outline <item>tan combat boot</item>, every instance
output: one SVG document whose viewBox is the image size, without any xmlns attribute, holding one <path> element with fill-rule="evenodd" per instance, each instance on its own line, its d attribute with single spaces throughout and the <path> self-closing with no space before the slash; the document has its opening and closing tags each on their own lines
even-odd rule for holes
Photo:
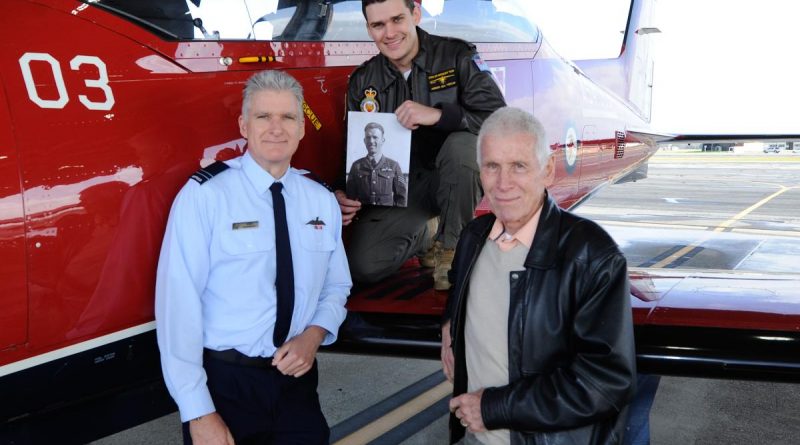
<svg viewBox="0 0 800 445">
<path fill-rule="evenodd" d="M 442 245 L 440 241 L 435 241 L 432 245 L 423 256 L 419 257 L 419 261 L 421 266 L 427 268 L 436 268 L 436 261 L 438 254 L 442 249 Z"/>
<path fill-rule="evenodd" d="M 436 262 L 433 275 L 434 281 L 434 289 L 440 291 L 448 290 L 451 286 L 451 285 L 448 279 L 448 273 L 451 269 L 455 251 L 454 249 L 443 248 L 440 244 L 440 249 L 436 258 Z"/>
</svg>

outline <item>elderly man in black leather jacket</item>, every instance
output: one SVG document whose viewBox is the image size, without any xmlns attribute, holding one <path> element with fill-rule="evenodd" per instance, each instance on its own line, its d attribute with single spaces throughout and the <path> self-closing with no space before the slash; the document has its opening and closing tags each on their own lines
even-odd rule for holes
<svg viewBox="0 0 800 445">
<path fill-rule="evenodd" d="M 442 357 L 445 373 L 454 383 L 454 397 L 451 401 L 451 442 L 531 444 L 621 444 L 628 404 L 635 391 L 635 359 L 629 291 L 625 258 L 609 235 L 597 224 L 560 209 L 546 191 L 556 175 L 541 124 L 526 111 L 503 107 L 486 120 L 477 140 L 481 180 L 493 212 L 475 219 L 462 231 L 451 273 L 453 284 L 447 306 L 443 331 Z"/>
<path fill-rule="evenodd" d="M 440 291 L 451 287 L 447 277 L 459 233 L 472 218 L 481 195 L 475 158 L 476 136 L 484 119 L 495 110 L 505 105 L 503 97 L 486 63 L 482 61 L 473 45 L 458 39 L 430 35 L 416 26 L 422 14 L 412 0 L 362 0 L 362 10 L 367 21 L 367 28 L 380 53 L 357 68 L 350 77 L 346 107 L 351 111 L 395 113 L 400 124 L 412 131 L 408 204 L 407 208 L 361 207 L 365 203 L 350 199 L 340 190 L 336 192 L 346 225 L 353 221 L 347 248 L 351 272 L 355 281 L 376 282 L 397 271 L 408 258 L 428 250 L 432 234 L 428 233 L 427 222 L 438 215 L 439 223 L 432 249 L 420 259 L 423 266 L 434 267 L 434 287 Z"/>
</svg>

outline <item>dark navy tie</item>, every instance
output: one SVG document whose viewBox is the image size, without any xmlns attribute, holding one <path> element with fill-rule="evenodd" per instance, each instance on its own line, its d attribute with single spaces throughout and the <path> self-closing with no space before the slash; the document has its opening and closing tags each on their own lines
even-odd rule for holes
<svg viewBox="0 0 800 445">
<path fill-rule="evenodd" d="M 279 347 L 285 342 L 289 332 L 294 304 L 294 283 L 293 268 L 286 214 L 285 202 L 281 192 L 283 185 L 279 182 L 275 182 L 269 187 L 272 194 L 275 229 L 276 251 L 276 279 L 275 283 L 277 300 L 276 311 L 276 320 L 273 337 L 274 346 Z"/>
</svg>

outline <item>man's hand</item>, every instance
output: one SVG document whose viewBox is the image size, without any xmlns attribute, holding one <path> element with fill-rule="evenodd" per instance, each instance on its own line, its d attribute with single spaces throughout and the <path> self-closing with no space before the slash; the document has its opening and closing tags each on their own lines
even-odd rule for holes
<svg viewBox="0 0 800 445">
<path fill-rule="evenodd" d="M 486 431 L 481 414 L 481 401 L 483 388 L 477 391 L 463 394 L 451 400 L 449 404 L 450 411 L 454 413 L 456 417 L 460 419 L 461 424 L 471 432 L 476 433 Z"/>
<path fill-rule="evenodd" d="M 441 362 L 442 360 L 443 371 L 448 381 L 452 383 L 454 376 L 454 357 L 451 345 L 450 324 L 450 320 L 442 326 Z"/>
<path fill-rule="evenodd" d="M 360 201 L 349 199 L 343 190 L 336 190 L 334 194 L 340 207 L 342 215 L 342 225 L 345 226 L 349 225 L 354 219 L 361 206 Z"/>
<path fill-rule="evenodd" d="M 296 377 L 300 377 L 309 371 L 313 365 L 316 353 L 325 336 L 328 332 L 321 327 L 311 325 L 303 333 L 287 341 L 276 351 L 272 364 L 277 367 L 282 374 Z"/>
<path fill-rule="evenodd" d="M 193 444 L 198 445 L 234 445 L 234 440 L 228 428 L 222 418 L 216 411 L 189 422 L 190 433 Z"/>
<path fill-rule="evenodd" d="M 400 124 L 404 127 L 413 130 L 417 129 L 421 125 L 429 126 L 434 125 L 439 122 L 442 112 L 440 109 L 429 107 L 410 100 L 405 100 L 395 111 L 396 116 Z"/>
</svg>

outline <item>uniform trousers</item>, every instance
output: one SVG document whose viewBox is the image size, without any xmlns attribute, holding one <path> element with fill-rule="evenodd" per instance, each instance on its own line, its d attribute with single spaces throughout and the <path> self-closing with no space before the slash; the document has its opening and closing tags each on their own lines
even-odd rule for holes
<svg viewBox="0 0 800 445">
<path fill-rule="evenodd" d="M 310 371 L 298 378 L 283 375 L 274 367 L 254 367 L 231 363 L 207 357 L 203 363 L 208 378 L 207 384 L 216 409 L 230 430 L 237 445 L 325 445 L 329 444 L 330 431 L 321 409 L 317 392 L 318 380 L 318 370 L 316 360 Z M 191 445 L 192 441 L 189 432 L 189 422 L 184 422 L 183 427 L 184 444 Z"/>
<path fill-rule="evenodd" d="M 355 281 L 369 283 L 377 282 L 397 271 L 405 261 L 417 254 L 423 253 L 430 247 L 432 239 L 440 241 L 444 248 L 454 249 L 463 226 L 474 218 L 474 209 L 482 196 L 476 150 L 477 138 L 474 134 L 463 131 L 451 133 L 440 148 L 435 160 L 435 169 L 413 168 L 409 175 L 409 187 L 408 206 L 404 208 L 396 207 L 364 206 L 359 212 L 349 231 L 347 251 L 351 275 Z M 429 234 L 427 225 L 428 219 L 439 216 L 439 226 L 437 234 Z"/>
</svg>

